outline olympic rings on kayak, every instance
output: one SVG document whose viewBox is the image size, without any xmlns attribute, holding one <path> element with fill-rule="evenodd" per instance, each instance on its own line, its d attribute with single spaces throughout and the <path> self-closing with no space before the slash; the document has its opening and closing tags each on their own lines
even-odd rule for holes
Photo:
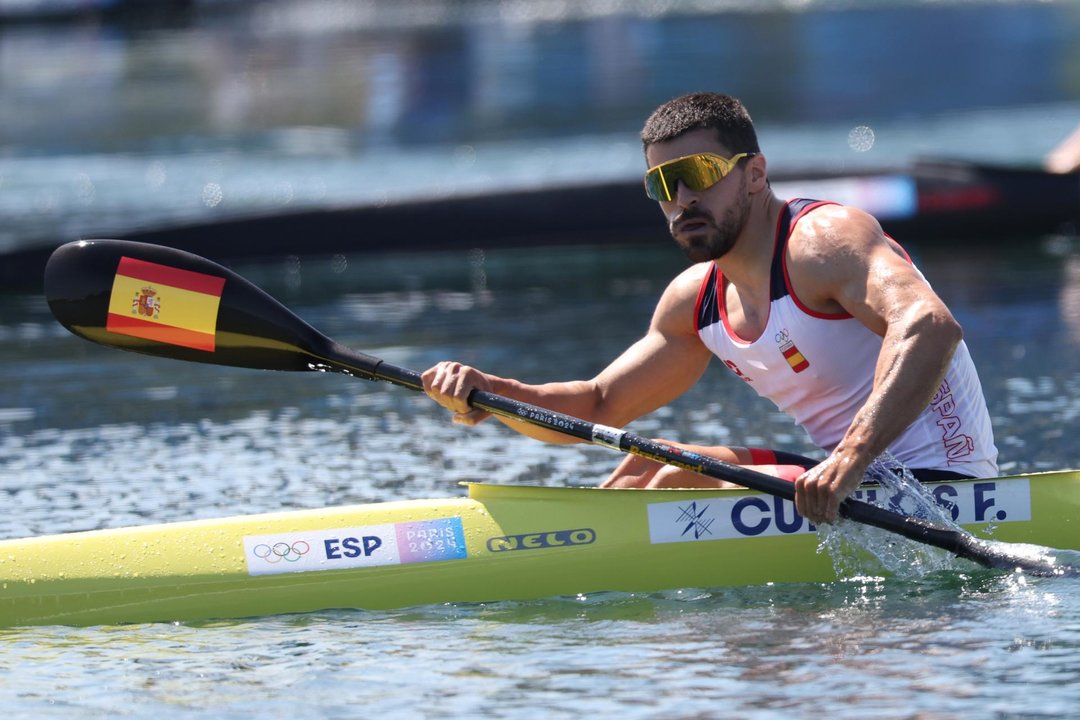
<svg viewBox="0 0 1080 720">
<path fill-rule="evenodd" d="M 310 551 L 310 544 L 302 539 L 292 543 L 278 542 L 272 545 L 264 544 L 256 545 L 251 552 L 258 558 L 270 563 L 277 563 L 283 560 L 287 562 L 296 562 Z"/>
</svg>

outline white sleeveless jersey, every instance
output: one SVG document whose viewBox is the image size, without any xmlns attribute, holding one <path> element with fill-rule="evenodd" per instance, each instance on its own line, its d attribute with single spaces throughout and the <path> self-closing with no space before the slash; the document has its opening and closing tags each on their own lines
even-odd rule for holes
<svg viewBox="0 0 1080 720">
<path fill-rule="evenodd" d="M 803 306 L 793 293 L 786 271 L 785 251 L 792 227 L 809 211 L 826 203 L 809 200 L 788 201 L 779 220 L 771 276 L 771 304 L 766 329 L 756 340 L 738 338 L 729 326 L 723 299 L 724 279 L 715 264 L 703 283 L 697 302 L 696 329 L 704 344 L 736 374 L 806 430 L 814 444 L 830 452 L 838 444 L 870 394 L 882 339 L 849 314 L 822 314 Z M 928 406 L 887 450 L 908 468 L 944 470 L 980 477 L 997 475 L 997 454 L 988 412 L 977 373 L 965 343 L 959 343 L 942 383 Z"/>
</svg>

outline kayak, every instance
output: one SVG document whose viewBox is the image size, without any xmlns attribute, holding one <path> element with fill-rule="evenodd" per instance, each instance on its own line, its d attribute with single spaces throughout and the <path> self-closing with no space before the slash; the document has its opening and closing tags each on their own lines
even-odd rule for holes
<svg viewBox="0 0 1080 720">
<path fill-rule="evenodd" d="M 88 625 L 239 618 L 352 608 L 377 610 L 435 604 L 526 600 L 612 591 L 649 592 L 672 589 L 831 581 L 838 578 L 828 554 L 817 552 L 817 533 L 788 500 L 744 490 L 610 490 L 469 483 L 466 497 L 401 501 L 262 514 L 91 531 L 0 541 L 0 627 L 45 624 Z M 1080 551 L 1080 469 L 1008 477 L 926 484 L 936 499 L 957 522 L 982 538 Z M 882 489 L 867 485 L 855 495 L 868 502 L 882 501 Z"/>
</svg>

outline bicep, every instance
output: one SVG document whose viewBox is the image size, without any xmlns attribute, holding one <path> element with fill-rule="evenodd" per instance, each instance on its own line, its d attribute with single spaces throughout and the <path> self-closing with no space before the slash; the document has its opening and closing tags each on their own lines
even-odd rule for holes
<svg viewBox="0 0 1080 720">
<path fill-rule="evenodd" d="M 916 333 L 955 325 L 955 321 L 946 305 L 910 262 L 886 249 L 870 254 L 864 281 L 839 284 L 837 300 L 848 312 L 881 337 L 906 337 Z"/>
<path fill-rule="evenodd" d="M 803 275 L 812 287 L 812 295 L 820 299 L 824 306 L 833 305 L 853 316 L 879 336 L 900 329 L 916 319 L 925 316 L 951 319 L 948 309 L 899 247 L 884 234 L 876 220 L 864 213 L 845 209 L 842 219 L 832 218 L 816 224 L 802 252 Z"/>
<path fill-rule="evenodd" d="M 645 335 L 624 352 L 592 381 L 596 394 L 601 422 L 615 426 L 621 426 L 665 405 L 684 393 L 698 381 L 713 355 L 698 337 L 694 323 L 698 291 L 707 271 L 707 264 L 701 264 L 687 269 L 670 284 L 658 304 Z"/>
</svg>

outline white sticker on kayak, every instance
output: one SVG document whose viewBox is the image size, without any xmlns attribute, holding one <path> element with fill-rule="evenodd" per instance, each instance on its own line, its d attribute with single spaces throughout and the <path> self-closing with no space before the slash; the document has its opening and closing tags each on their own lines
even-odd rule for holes
<svg viewBox="0 0 1080 720">
<path fill-rule="evenodd" d="M 467 555 L 461 517 L 451 517 L 431 520 L 347 528 L 340 528 L 244 537 L 245 557 L 249 574 L 253 576 L 391 565 L 465 559 Z"/>
<path fill-rule="evenodd" d="M 955 522 L 966 524 L 1031 521 L 1030 483 L 1027 477 L 1007 480 L 984 480 L 956 483 L 933 484 L 928 487 L 939 504 L 949 512 Z"/>
<path fill-rule="evenodd" d="M 767 495 L 751 495 L 734 498 L 714 497 L 682 501 L 649 504 L 648 509 L 650 539 L 653 544 L 802 534 L 814 532 L 816 528 L 797 513 L 792 502 Z M 935 483 L 927 486 L 939 504 L 960 524 L 971 524 L 1027 521 L 1031 519 L 1030 485 L 1027 478 L 1006 480 L 983 480 L 952 483 Z M 853 498 L 873 503 L 890 504 L 879 487 L 853 492 Z"/>
</svg>

